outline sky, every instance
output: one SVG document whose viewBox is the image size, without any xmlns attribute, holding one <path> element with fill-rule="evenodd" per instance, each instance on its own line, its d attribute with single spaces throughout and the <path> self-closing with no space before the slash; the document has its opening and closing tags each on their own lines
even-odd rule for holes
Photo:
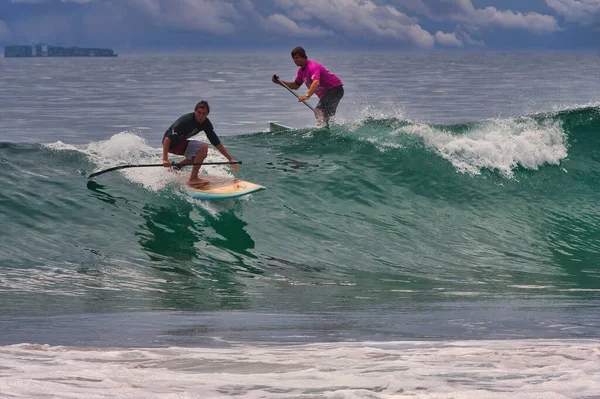
<svg viewBox="0 0 600 399">
<path fill-rule="evenodd" d="M 600 0 L 0 0 L 0 46 L 41 42 L 59 46 L 108 47 L 120 53 L 225 50 L 290 49 L 298 45 L 319 50 L 445 51 L 485 50 L 489 51 L 528 50 L 600 49 Z"/>
</svg>

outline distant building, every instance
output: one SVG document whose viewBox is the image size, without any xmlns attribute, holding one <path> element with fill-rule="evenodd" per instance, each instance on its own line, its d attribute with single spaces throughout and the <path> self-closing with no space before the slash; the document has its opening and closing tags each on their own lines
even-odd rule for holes
<svg viewBox="0 0 600 399">
<path fill-rule="evenodd" d="M 5 46 L 4 51 L 4 57 L 8 58 L 27 57 L 115 57 L 118 55 L 112 49 L 100 48 L 91 48 L 69 47 L 52 46 L 41 43 L 35 43 L 31 45 L 19 45 Z"/>
</svg>

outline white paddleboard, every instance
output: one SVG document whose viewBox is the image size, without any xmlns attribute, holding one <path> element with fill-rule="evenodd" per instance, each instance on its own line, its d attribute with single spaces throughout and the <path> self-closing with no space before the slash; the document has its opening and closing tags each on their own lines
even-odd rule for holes
<svg viewBox="0 0 600 399">
<path fill-rule="evenodd" d="M 274 122 L 270 122 L 269 127 L 270 132 L 276 132 L 280 131 L 293 130 L 293 128 L 288 126 L 282 125 Z"/>
<path fill-rule="evenodd" d="M 265 189 L 265 187 L 257 184 L 238 179 L 234 177 L 200 174 L 199 178 L 210 182 L 206 184 L 194 186 L 186 185 L 189 178 L 189 173 L 182 173 L 182 181 L 185 186 L 187 194 L 195 198 L 206 200 L 215 200 L 239 197 L 261 190 Z"/>
</svg>

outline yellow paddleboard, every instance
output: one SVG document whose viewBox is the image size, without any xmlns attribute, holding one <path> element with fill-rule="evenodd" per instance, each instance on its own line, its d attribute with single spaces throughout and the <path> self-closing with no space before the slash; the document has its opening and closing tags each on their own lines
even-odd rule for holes
<svg viewBox="0 0 600 399">
<path fill-rule="evenodd" d="M 186 187 L 187 194 L 195 198 L 207 200 L 213 200 L 240 197 L 266 188 L 257 184 L 238 179 L 234 177 L 200 174 L 199 178 L 210 182 L 204 185 L 190 186 L 186 184 L 189 177 L 189 173 L 182 173 L 185 178 L 183 181 Z"/>
</svg>

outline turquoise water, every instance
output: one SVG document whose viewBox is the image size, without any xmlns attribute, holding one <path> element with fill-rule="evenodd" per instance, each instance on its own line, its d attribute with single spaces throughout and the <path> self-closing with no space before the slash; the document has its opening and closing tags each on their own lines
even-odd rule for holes
<svg viewBox="0 0 600 399">
<path fill-rule="evenodd" d="M 150 101 L 134 90 L 138 82 L 114 91 L 129 92 L 152 118 L 148 121 L 127 122 L 105 117 L 106 109 L 46 88 L 36 93 L 49 100 L 50 130 L 45 130 L 41 110 L 23 119 L 16 103 L 7 99 L 6 115 L 13 125 L 3 125 L 0 147 L 0 304 L 0 342 L 8 378 L 0 387 L 27 398 L 47 389 L 43 384 L 24 388 L 39 373 L 52 383 L 56 371 L 37 358 L 41 353 L 69 376 L 100 362 L 115 366 L 101 377 L 81 374 L 79 379 L 117 381 L 141 359 L 154 376 L 171 374 L 171 389 L 153 380 L 140 392 L 133 379 L 110 385 L 119 392 L 146 397 L 162 397 L 160 391 L 203 392 L 226 397 L 244 392 L 247 397 L 391 397 L 403 391 L 411 397 L 460 392 L 466 397 L 497 395 L 487 384 L 490 378 L 510 381 L 500 391 L 526 393 L 535 385 L 538 393 L 592 395 L 596 389 L 597 339 L 599 335 L 600 249 L 597 197 L 600 188 L 599 109 L 597 103 L 547 106 L 549 97 L 523 100 L 536 112 L 516 112 L 491 99 L 478 118 L 468 119 L 485 96 L 474 95 L 486 85 L 463 87 L 473 95 L 464 111 L 438 121 L 427 106 L 381 114 L 386 99 L 374 101 L 354 116 L 345 109 L 330 130 L 313 128 L 303 106 L 280 116 L 279 122 L 302 121 L 293 132 L 267 133 L 266 112 L 234 102 L 230 119 L 216 112 L 225 145 L 234 157 L 243 161 L 238 177 L 268 187 L 245 198 L 215 202 L 195 200 L 185 195 L 177 175 L 162 168 L 132 168 L 87 179 L 90 173 L 120 164 L 160 162 L 160 131 L 180 112 L 153 122 L 168 99 Z M 285 363 L 281 348 L 303 365 L 290 366 L 287 384 L 277 385 L 271 373 Z M 76 130 L 70 123 L 60 130 L 60 115 L 76 119 L 63 102 L 87 117 Z M 376 379 L 360 381 L 360 367 L 343 370 L 355 354 Z M 202 389 L 181 379 L 179 364 L 206 384 Z M 78 393 L 77 389 L 53 384 L 56 398 Z M 102 386 L 89 381 L 84 392 L 105 398 Z M 349 83 L 346 102 L 352 110 L 358 84 Z M 205 173 L 231 175 L 227 166 L 205 167 Z M 531 376 L 540 357 L 546 360 L 536 385 Z M 377 363 L 377 352 L 386 359 L 404 359 L 415 364 Z M 467 367 L 461 383 L 453 382 L 453 368 Z M 292 373 L 316 363 L 323 365 L 305 376 Z M 153 71 L 152 64 L 125 57 L 124 61 Z M 60 60 L 51 65 L 54 72 L 73 67 Z M 558 388 L 552 368 L 560 367 L 564 379 Z M 246 368 L 243 358 L 257 362 L 253 371 L 231 371 Z M 317 374 L 329 382 L 309 388 Z M 76 365 L 72 361 L 81 351 L 92 351 Z M 468 366 L 453 350 L 474 358 Z M 412 374 L 392 375 L 390 370 L 411 369 Z M 553 89 L 567 90 L 568 85 L 559 79 Z M 422 67 L 418 55 L 409 74 Z M 213 148 L 209 161 L 223 161 Z M 502 116 L 485 116 L 493 106 Z M 323 352 L 319 361 L 313 357 L 315 348 Z M 519 370 L 512 368 L 516 363 L 531 365 Z M 401 116 L 423 110 L 419 117 Z M 346 382 L 347 372 L 359 379 Z M 409 384 L 423 377 L 421 387 Z M 518 63 L 512 70 L 529 69 Z M 525 85 L 522 92 L 538 92 Z M 413 105 L 425 100 L 414 96 Z"/>
<path fill-rule="evenodd" d="M 247 134 L 227 138 L 227 146 L 233 154 L 245 153 L 241 178 L 262 184 L 268 188 L 245 199 L 216 202 L 195 201 L 183 195 L 175 175 L 160 168 L 130 169 L 87 179 L 87 174 L 100 169 L 95 162 L 109 159 L 114 148 L 135 147 L 128 157 L 139 160 L 159 158 L 159 150 L 144 144 L 136 135 L 120 134 L 100 143 L 79 146 L 5 143 L 1 147 L 5 237 L 1 242 L 5 283 L 4 314 L 47 315 L 51 314 L 172 310 L 241 310 L 289 312 L 416 310 L 425 303 L 524 301 L 546 300 L 561 309 L 560 301 L 598 301 L 600 283 L 596 260 L 599 255 L 596 198 L 599 168 L 594 133 L 600 126 L 600 110 L 590 107 L 510 120 L 478 122 L 458 125 L 432 125 L 391 119 L 366 121 L 354 126 L 335 126 L 331 130 L 305 128 L 292 132 Z M 212 173 L 228 173 L 226 166 L 217 166 Z M 589 327 L 568 333 L 590 335 Z"/>
</svg>

